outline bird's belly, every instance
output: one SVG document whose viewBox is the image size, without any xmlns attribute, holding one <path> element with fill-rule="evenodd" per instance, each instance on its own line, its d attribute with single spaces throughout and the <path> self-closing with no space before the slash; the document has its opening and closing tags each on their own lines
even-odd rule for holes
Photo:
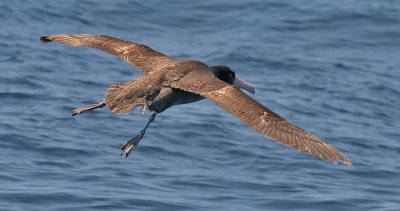
<svg viewBox="0 0 400 211">
<path fill-rule="evenodd" d="M 174 105 L 184 104 L 196 102 L 200 100 L 204 99 L 204 97 L 200 95 L 188 92 L 182 91 L 186 93 L 183 94 L 184 97 L 177 97 L 175 103 L 174 101 Z"/>
<path fill-rule="evenodd" d="M 196 102 L 205 98 L 203 96 L 194 93 L 188 92 L 178 89 L 172 89 L 172 91 L 171 92 L 160 99 L 153 102 L 149 108 L 150 110 L 155 111 L 159 113 L 174 105 L 184 104 Z"/>
</svg>

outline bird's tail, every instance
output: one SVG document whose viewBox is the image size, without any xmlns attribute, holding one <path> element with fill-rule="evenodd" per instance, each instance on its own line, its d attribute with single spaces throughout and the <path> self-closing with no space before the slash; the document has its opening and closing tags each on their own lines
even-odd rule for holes
<svg viewBox="0 0 400 211">
<path fill-rule="evenodd" d="M 142 105 L 146 108 L 151 102 L 147 101 L 147 97 L 157 89 L 157 86 L 152 86 L 153 81 L 151 77 L 145 76 L 129 82 L 127 83 L 120 83 L 111 85 L 107 93 L 105 102 L 109 108 L 113 112 L 127 114 L 131 112 L 135 107 Z"/>
</svg>

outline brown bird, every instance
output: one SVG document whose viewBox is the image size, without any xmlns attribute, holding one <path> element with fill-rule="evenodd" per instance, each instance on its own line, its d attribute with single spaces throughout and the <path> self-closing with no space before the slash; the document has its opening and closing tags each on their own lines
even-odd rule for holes
<svg viewBox="0 0 400 211">
<path fill-rule="evenodd" d="M 147 109 L 154 112 L 150 117 L 144 129 L 135 137 L 127 142 L 121 147 L 122 153 L 128 156 L 144 135 L 147 128 L 157 114 L 174 105 L 196 102 L 205 98 L 209 99 L 241 120 L 256 131 L 282 144 L 308 154 L 337 164 L 338 161 L 351 166 L 353 165 L 346 157 L 333 147 L 306 131 L 294 125 L 243 93 L 239 88 L 255 93 L 255 89 L 249 84 L 240 79 L 233 70 L 226 66 L 214 66 L 210 67 L 199 61 L 182 61 L 167 56 L 152 49 L 145 45 L 134 43 L 103 35 L 53 35 L 40 37 L 40 42 L 44 43 L 53 41 L 75 47 L 83 46 L 98 49 L 114 55 L 130 63 L 146 76 L 124 83 L 119 83 L 111 86 L 106 95 L 105 101 L 73 110 L 72 115 L 81 114 L 90 110 L 107 106 L 112 112 L 128 114 L 137 106 L 143 106 L 141 110 L 142 114 Z"/>
</svg>

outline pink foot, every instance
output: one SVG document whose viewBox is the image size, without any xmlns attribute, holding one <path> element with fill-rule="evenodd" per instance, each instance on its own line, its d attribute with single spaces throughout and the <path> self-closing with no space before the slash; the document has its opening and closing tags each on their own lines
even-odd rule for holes
<svg viewBox="0 0 400 211">
<path fill-rule="evenodd" d="M 105 106 L 106 105 L 104 101 L 102 102 L 101 102 L 97 104 L 87 106 L 80 108 L 78 108 L 72 111 L 72 116 L 74 116 L 78 114 L 82 114 L 83 113 L 97 108 L 101 108 Z"/>
</svg>

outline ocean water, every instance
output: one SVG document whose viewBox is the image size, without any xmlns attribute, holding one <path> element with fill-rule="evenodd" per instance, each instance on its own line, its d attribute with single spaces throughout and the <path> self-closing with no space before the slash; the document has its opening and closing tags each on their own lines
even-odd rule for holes
<svg viewBox="0 0 400 211">
<path fill-rule="evenodd" d="M 400 2 L 383 0 L 367 1 L 282 1 L 278 0 L 210 1 L 105 1 L 90 0 L 54 1 L 49 0 L 35 1 L 0 0 L 0 210 L 352 210 L 400 210 Z M 239 76 L 256 87 L 255 99 L 292 122 L 316 135 L 342 152 L 353 162 L 353 168 L 316 159 L 279 144 L 257 133 L 210 101 L 206 100 L 191 104 L 176 106 L 158 115 L 138 147 L 128 158 L 120 157 L 120 146 L 141 131 L 150 114 L 141 115 L 137 108 L 131 115 L 118 115 L 105 108 L 72 117 L 71 110 L 101 101 L 110 84 L 130 81 L 143 75 L 129 64 L 106 53 L 86 48 L 74 48 L 56 43 L 40 44 L 39 37 L 46 34 L 103 34 L 147 45 L 176 59 L 199 60 L 211 65 L 226 65 L 234 69 Z"/>
</svg>

